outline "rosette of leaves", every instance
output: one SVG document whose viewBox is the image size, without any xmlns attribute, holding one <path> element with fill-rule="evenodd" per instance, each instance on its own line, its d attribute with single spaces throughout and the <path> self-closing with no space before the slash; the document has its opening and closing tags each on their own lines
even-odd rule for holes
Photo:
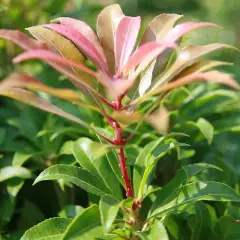
<svg viewBox="0 0 240 240">
<path fill-rule="evenodd" d="M 96 133 L 105 143 L 95 142 L 86 138 L 82 138 L 72 144 L 72 151 L 80 167 L 69 165 L 55 165 L 42 172 L 35 181 L 63 179 L 80 187 L 91 193 L 102 197 L 99 206 L 93 205 L 79 213 L 74 219 L 62 218 L 49 219 L 32 228 L 26 232 L 22 239 L 41 239 L 46 238 L 57 239 L 156 239 L 161 231 L 162 238 L 169 239 L 163 224 L 171 214 L 180 212 L 199 200 L 218 201 L 240 201 L 240 197 L 233 189 L 221 183 L 204 181 L 194 181 L 186 184 L 189 179 L 204 170 L 215 166 L 204 164 L 195 164 L 186 166 L 162 189 L 152 187 L 149 183 L 157 163 L 166 154 L 173 149 L 184 145 L 175 140 L 171 134 L 149 143 L 140 152 L 133 166 L 133 177 L 131 177 L 125 150 L 127 144 L 135 134 L 141 122 L 145 120 L 151 122 L 158 130 L 160 124 L 155 124 L 157 119 L 160 122 L 166 112 L 158 109 L 162 101 L 171 90 L 202 80 L 224 84 L 236 89 L 240 89 L 238 83 L 228 74 L 212 69 L 217 66 L 225 65 L 227 63 L 216 61 L 201 61 L 200 58 L 208 53 L 221 48 L 234 48 L 228 45 L 217 43 L 201 46 L 179 46 L 182 37 L 189 32 L 201 27 L 219 27 L 215 24 L 206 22 L 198 23 L 190 22 L 174 25 L 183 16 L 174 14 L 162 14 L 156 17 L 148 26 L 138 42 L 138 37 L 141 24 L 141 17 L 128 17 L 123 14 L 119 5 L 111 5 L 102 10 L 98 17 L 97 28 L 97 34 L 85 23 L 79 20 L 61 17 L 48 24 L 28 28 L 29 32 L 34 36 L 35 40 L 20 32 L 9 30 L 0 30 L 0 37 L 13 41 L 26 51 L 14 59 L 14 63 L 32 59 L 41 59 L 68 78 L 76 88 L 76 92 L 71 89 L 55 89 L 44 84 L 26 73 L 16 73 L 3 80 L 0 85 L 0 94 L 9 97 L 16 99 L 48 112 L 58 115 L 81 125 Z M 97 112 L 102 115 L 113 130 L 109 132 L 89 124 L 52 103 L 48 98 L 42 98 L 32 92 L 43 92 Z M 138 124 L 128 136 L 124 136 L 124 128 L 134 123 Z M 123 199 L 119 183 L 125 188 L 127 199 Z M 118 153 L 118 160 L 111 150 L 115 148 Z M 106 161 L 96 161 L 107 154 Z"/>
</svg>

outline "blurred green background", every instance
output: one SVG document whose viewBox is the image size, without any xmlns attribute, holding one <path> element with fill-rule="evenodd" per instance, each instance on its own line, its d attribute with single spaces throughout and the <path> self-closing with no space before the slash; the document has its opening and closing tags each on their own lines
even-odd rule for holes
<svg viewBox="0 0 240 240">
<path fill-rule="evenodd" d="M 98 14 L 105 6 L 119 2 L 125 14 L 134 16 L 138 15 L 142 16 L 143 28 L 157 15 L 161 13 L 176 13 L 185 15 L 184 21 L 208 21 L 221 25 L 224 29 L 200 29 L 187 35 L 185 41 L 191 44 L 205 44 L 215 42 L 228 43 L 240 49 L 240 0 L 121 0 L 117 1 L 109 0 L 0 0 L 0 28 L 23 30 L 27 27 L 47 22 L 60 16 L 73 17 L 84 21 L 94 28 Z M 11 100 L 0 97 L 0 168 L 10 165 L 15 152 L 35 146 L 45 152 L 47 162 L 41 165 L 37 161 L 28 165 L 35 174 L 39 174 L 39 169 L 47 168 L 49 159 L 54 160 L 53 152 L 57 153 L 65 141 L 87 135 L 85 130 L 70 123 Z M 84 191 L 76 188 L 72 191 L 67 189 L 68 198 L 65 202 L 63 193 L 52 183 L 48 183 L 32 187 L 32 178 L 24 186 L 19 195 L 16 209 L 10 206 L 7 198 L 0 198 L 0 216 L 6 216 L 5 222 L 0 222 L 0 229 L 7 224 L 9 232 L 19 229 L 26 229 L 45 218 L 55 216 L 59 210 L 65 203 L 70 204 L 78 203 L 85 207 L 88 203 Z M 218 165 L 224 169 L 224 173 L 209 177 L 215 180 L 222 181 L 237 189 L 240 182 L 240 151 L 239 147 L 240 105 L 235 104 L 229 112 L 211 114 L 211 106 L 207 105 L 209 111 L 205 116 L 220 133 L 222 127 L 234 126 L 235 128 L 226 133 L 216 134 L 211 146 L 204 141 L 195 141 L 194 137 L 188 140 L 192 148 L 196 151 L 196 155 L 186 161 L 197 162 L 205 161 Z M 16 66 L 12 64 L 12 58 L 22 51 L 12 43 L 0 39 L 0 79 L 15 71 L 26 71 L 35 75 L 42 81 L 55 87 L 68 86 L 63 77 L 46 65 L 38 61 L 30 61 Z M 212 54 L 212 58 L 233 63 L 235 65 L 222 68 L 223 70 L 234 74 L 236 79 L 240 82 L 240 56 L 237 51 L 229 50 L 222 50 Z M 47 131 L 61 135 L 64 127 L 72 127 L 74 131 L 63 138 L 59 137 L 51 142 L 47 138 L 40 141 L 35 135 Z M 180 119 L 187 120 L 196 120 L 196 107 L 193 101 L 192 108 L 187 106 L 184 113 L 184 107 L 180 112 Z M 93 118 L 89 112 L 66 107 L 69 111 L 76 112 L 87 121 L 103 121 L 98 117 Z M 160 175 L 168 171 L 173 173 L 172 166 L 168 166 L 159 170 Z M 238 218 L 240 217 L 237 208 L 232 207 L 229 211 Z M 5 192 L 5 185 L 0 183 L 0 192 Z M 145 126 L 144 132 L 150 131 L 149 126 Z M 189 129 L 185 128 L 180 130 L 188 133 Z M 54 203 L 60 199 L 59 207 Z M 49 196 L 52 202 L 45 201 Z M 203 95 L 207 93 L 209 89 L 205 89 Z M 33 211 L 36 216 L 32 216 Z"/>
</svg>

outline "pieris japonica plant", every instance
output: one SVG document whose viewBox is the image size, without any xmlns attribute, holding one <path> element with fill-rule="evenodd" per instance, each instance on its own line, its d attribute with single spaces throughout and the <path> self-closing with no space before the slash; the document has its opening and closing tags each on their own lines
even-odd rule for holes
<svg viewBox="0 0 240 240">
<path fill-rule="evenodd" d="M 224 62 L 211 60 L 199 60 L 203 56 L 220 48 L 234 48 L 228 45 L 219 43 L 197 46 L 182 46 L 181 39 L 185 34 L 202 27 L 219 27 L 215 24 L 207 22 L 196 23 L 190 22 L 175 24 L 184 16 L 175 14 L 162 14 L 153 19 L 140 37 L 141 18 L 125 16 L 118 4 L 107 7 L 99 14 L 97 24 L 97 34 L 84 22 L 71 18 L 61 17 L 47 24 L 26 28 L 34 38 L 14 30 L 0 30 L 0 37 L 12 41 L 26 51 L 13 59 L 15 64 L 32 59 L 41 59 L 69 79 L 76 89 L 56 89 L 48 86 L 26 73 L 15 73 L 0 82 L 0 94 L 23 102 L 50 113 L 66 118 L 87 128 L 99 137 L 99 143 L 87 138 L 81 138 L 71 145 L 76 162 L 71 165 L 56 164 L 48 168 L 37 177 L 35 183 L 46 180 L 62 180 L 78 186 L 90 193 L 100 197 L 99 205 L 93 205 L 80 211 L 75 218 L 55 218 L 46 220 L 27 231 L 21 239 L 116 239 L 168 239 L 168 234 L 164 226 L 169 216 L 174 213 L 180 212 L 197 202 L 202 200 L 217 201 L 240 201 L 240 196 L 231 188 L 221 183 L 193 181 L 187 184 L 188 179 L 209 168 L 217 168 L 212 165 L 200 163 L 189 165 L 178 171 L 174 178 L 162 188 L 151 185 L 151 180 L 159 160 L 172 149 L 186 146 L 174 140 L 180 133 L 171 133 L 148 143 L 136 157 L 134 165 L 130 168 L 126 154 L 125 147 L 132 139 L 143 121 L 151 123 L 157 130 L 166 132 L 167 111 L 162 104 L 162 100 L 174 89 L 199 81 L 206 81 L 224 84 L 232 88 L 239 89 L 237 82 L 229 74 L 211 69 L 215 67 L 229 64 Z M 51 99 L 38 96 L 40 92 L 53 96 L 99 113 L 113 131 L 105 131 L 99 127 L 87 123 L 52 103 Z M 132 132 L 126 134 L 125 129 L 131 125 Z M 195 208 L 202 208 L 200 204 Z"/>
</svg>

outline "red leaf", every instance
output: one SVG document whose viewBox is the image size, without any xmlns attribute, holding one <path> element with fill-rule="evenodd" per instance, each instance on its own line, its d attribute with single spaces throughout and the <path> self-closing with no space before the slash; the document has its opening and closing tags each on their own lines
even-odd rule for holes
<svg viewBox="0 0 240 240">
<path fill-rule="evenodd" d="M 94 46 L 101 55 L 105 62 L 106 60 L 105 55 L 102 47 L 98 39 L 98 38 L 92 28 L 84 22 L 73 18 L 65 17 L 60 17 L 53 21 L 53 22 L 58 21 L 62 24 L 73 28 L 75 29 L 87 38 L 90 43 Z"/>
<path fill-rule="evenodd" d="M 25 52 L 23 53 L 14 58 L 13 61 L 14 63 L 18 63 L 26 60 L 33 59 L 38 59 L 49 60 L 62 64 L 74 67 L 90 74 L 94 76 L 96 76 L 96 73 L 84 65 L 75 62 L 69 59 L 64 58 L 48 50 L 31 50 L 27 52 Z"/>
<path fill-rule="evenodd" d="M 27 35 L 17 30 L 9 30 L 1 29 L 0 32 L 0 38 L 1 38 L 12 41 L 13 42 L 18 45 L 22 48 L 26 50 L 34 49 L 39 48 L 43 48 L 43 43 L 40 42 L 27 36 Z"/>
<path fill-rule="evenodd" d="M 140 28 L 141 22 L 141 18 L 139 17 L 124 17 L 120 22 L 118 25 L 116 32 L 115 42 L 114 45 L 115 53 L 116 71 L 118 68 L 118 73 L 120 73 L 125 65 L 133 50 L 136 43 L 136 42 Z"/>
<path fill-rule="evenodd" d="M 160 41 L 162 42 L 151 42 L 143 45 L 138 49 L 134 52 L 128 61 L 124 68 L 124 75 L 127 76 L 129 72 L 135 68 L 138 65 L 143 62 L 145 63 L 143 64 L 142 64 L 141 68 L 136 71 L 140 72 L 155 58 L 159 55 L 167 48 L 176 48 L 177 46 L 172 41 L 164 42 Z"/>
<path fill-rule="evenodd" d="M 209 26 L 216 27 L 220 28 L 221 27 L 217 25 L 212 23 L 206 22 L 194 23 L 196 22 L 184 22 L 186 23 L 179 24 L 169 31 L 162 39 L 164 41 L 176 41 L 181 37 L 191 31 L 201 27 Z"/>
<path fill-rule="evenodd" d="M 68 26 L 56 24 L 44 24 L 46 25 L 42 25 L 42 26 L 53 30 L 64 36 L 73 42 L 89 59 L 93 61 L 94 64 L 98 67 L 104 71 L 107 71 L 107 65 L 101 55 L 90 41 L 78 31 Z"/>
</svg>

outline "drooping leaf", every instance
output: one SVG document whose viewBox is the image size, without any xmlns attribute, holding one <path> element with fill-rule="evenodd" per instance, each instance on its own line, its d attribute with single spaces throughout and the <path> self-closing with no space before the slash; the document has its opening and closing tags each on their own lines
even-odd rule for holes
<svg viewBox="0 0 240 240">
<path fill-rule="evenodd" d="M 78 167 L 66 165 L 59 164 L 48 168 L 41 173 L 36 179 L 34 183 L 35 184 L 41 181 L 50 180 L 57 180 L 62 179 L 78 186 L 89 192 L 94 194 L 100 196 L 110 193 L 110 191 L 101 179 L 96 176 L 90 172 L 84 169 Z"/>
<path fill-rule="evenodd" d="M 67 59 L 60 56 L 48 50 L 44 50 L 40 49 L 37 50 L 31 50 L 21 54 L 15 58 L 14 58 L 13 62 L 16 63 L 31 59 L 37 59 L 37 58 L 45 60 L 49 60 L 65 65 L 69 65 L 77 68 L 94 76 L 97 74 L 86 66 L 80 63 L 78 63 L 70 59 Z"/>
<path fill-rule="evenodd" d="M 46 25 L 42 25 L 42 26 L 53 30 L 62 35 L 70 40 L 95 64 L 101 69 L 105 71 L 107 71 L 107 67 L 105 62 L 101 55 L 95 47 L 85 36 L 75 29 L 65 25 L 55 24 L 44 24 Z"/>
<path fill-rule="evenodd" d="M 91 27 L 84 22 L 83 21 L 72 18 L 66 17 L 60 17 L 56 19 L 51 22 L 59 22 L 64 25 L 71 27 L 77 30 L 88 39 L 88 41 L 92 43 L 100 54 L 101 54 L 102 58 L 105 59 L 105 55 L 102 47 L 95 33 Z"/>
<path fill-rule="evenodd" d="M 0 95 L 3 95 L 17 100 L 22 102 L 26 104 L 28 104 L 40 109 L 54 114 L 70 120 L 79 124 L 87 128 L 89 128 L 93 130 L 93 128 L 78 118 L 64 111 L 46 100 L 43 99 L 39 97 L 28 91 L 20 89 L 6 89 L 5 91 L 1 92 L 0 91 Z"/>
<path fill-rule="evenodd" d="M 197 62 L 188 67 L 181 72 L 176 78 L 179 78 L 186 75 L 196 72 L 204 72 L 216 67 L 221 66 L 230 66 L 234 65 L 232 63 L 219 61 L 213 60 L 201 60 Z"/>
<path fill-rule="evenodd" d="M 0 38 L 1 38 L 12 41 L 13 42 L 18 45 L 22 48 L 26 50 L 42 48 L 43 46 L 43 44 L 37 41 L 36 40 L 29 37 L 25 34 L 17 30 L 13 30 L 1 29 L 0 32 Z"/>
<path fill-rule="evenodd" d="M 72 220 L 73 219 L 61 218 L 51 218 L 40 223 L 31 228 L 24 234 L 20 240 L 40 240 L 45 239 L 58 240 L 62 237 L 65 230 Z"/>
<path fill-rule="evenodd" d="M 136 42 L 140 28 L 141 22 L 141 18 L 139 17 L 128 17 L 126 16 L 122 18 L 117 27 L 116 32 L 114 44 L 115 56 L 115 62 L 116 66 L 115 67 L 118 71 L 120 74 L 122 70 L 133 50 L 136 43 Z"/>
<path fill-rule="evenodd" d="M 77 216 L 74 219 L 68 226 L 66 230 L 62 239 L 65 240 L 71 240 L 69 239 L 80 240 L 95 239 L 95 237 L 99 237 L 103 236 L 103 231 L 101 227 L 100 228 L 101 223 L 99 210 L 97 205 L 92 205 L 86 209 Z"/>
<path fill-rule="evenodd" d="M 26 29 L 37 39 L 45 43 L 52 51 L 57 53 L 64 57 L 65 58 L 71 60 L 80 64 L 85 65 L 85 61 L 84 57 L 80 52 L 74 45 L 73 43 L 59 34 L 47 28 L 45 28 L 41 26 L 34 26 Z M 92 86 L 93 85 L 93 81 L 91 78 L 91 76 L 83 71 L 78 71 L 77 69 L 77 74 L 87 83 Z"/>
<path fill-rule="evenodd" d="M 178 79 L 174 81 L 169 83 L 149 92 L 133 101 L 132 104 L 137 104 L 135 103 L 141 102 L 145 100 L 151 96 L 166 92 L 179 87 L 195 82 L 200 81 L 204 81 L 215 82 L 217 83 L 226 85 L 232 88 L 239 89 L 240 89 L 240 86 L 236 80 L 230 75 L 228 74 L 214 70 L 212 71 L 201 73 L 193 73 Z"/>
<path fill-rule="evenodd" d="M 185 207 L 190 205 L 198 201 L 204 200 L 209 201 L 220 201 L 227 202 L 231 201 L 240 202 L 240 196 L 231 188 L 225 184 L 216 182 L 194 182 L 196 183 L 187 184 L 181 187 L 178 192 L 170 196 L 169 201 L 162 205 L 158 205 L 158 207 L 154 209 L 153 208 L 149 217 L 157 216 L 169 213 L 173 211 L 181 211 Z M 154 203 L 155 207 L 157 205 Z M 155 200 L 158 201 L 158 199 Z"/>
<path fill-rule="evenodd" d="M 101 221 L 104 228 L 105 233 L 107 233 L 110 231 L 111 227 L 115 220 L 117 216 L 121 203 L 114 197 L 110 195 L 106 195 L 102 197 L 100 201 L 99 206 L 101 217 Z"/>
<path fill-rule="evenodd" d="M 179 74 L 182 70 L 191 65 L 201 57 L 216 50 L 223 48 L 235 48 L 231 46 L 230 45 L 217 43 L 212 43 L 214 44 L 210 44 L 201 46 L 188 46 L 182 49 L 173 65 L 164 73 L 165 74 L 158 79 L 160 80 L 156 80 L 156 82 L 152 88 L 153 89 L 155 89 L 163 84 L 167 82 Z"/>
<path fill-rule="evenodd" d="M 100 39 L 101 44 L 103 48 L 107 59 L 108 67 L 109 71 L 112 73 L 116 72 L 115 71 L 115 62 L 114 49 L 115 33 L 118 25 L 121 20 L 124 16 L 121 9 L 120 5 L 116 4 L 113 4 L 103 9 L 98 16 L 97 25 L 97 32 Z"/>
<path fill-rule="evenodd" d="M 25 179 L 28 179 L 32 177 L 32 175 L 31 171 L 26 168 L 18 166 L 9 166 L 0 169 L 0 182 L 2 182 L 12 178 L 17 177 Z"/>
</svg>

